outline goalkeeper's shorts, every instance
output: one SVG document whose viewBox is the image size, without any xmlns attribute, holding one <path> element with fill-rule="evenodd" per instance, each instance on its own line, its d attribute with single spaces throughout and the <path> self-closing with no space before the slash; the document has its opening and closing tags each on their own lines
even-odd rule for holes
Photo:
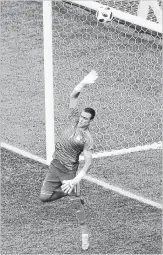
<svg viewBox="0 0 163 255">
<path fill-rule="evenodd" d="M 62 165 L 58 160 L 54 159 L 53 159 L 50 165 L 48 173 L 47 173 L 42 186 L 41 192 L 51 195 L 56 191 L 61 191 L 62 181 L 65 180 L 71 180 L 76 176 L 76 172 L 72 171 L 67 172 L 64 170 L 67 170 L 64 165 Z M 80 186 L 78 185 L 77 184 L 69 195 L 72 196 L 80 196 Z"/>
</svg>

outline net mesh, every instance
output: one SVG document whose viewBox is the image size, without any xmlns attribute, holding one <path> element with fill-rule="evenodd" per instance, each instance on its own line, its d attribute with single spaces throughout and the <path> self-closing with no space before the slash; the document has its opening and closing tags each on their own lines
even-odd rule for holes
<svg viewBox="0 0 163 255">
<path fill-rule="evenodd" d="M 89 86 L 80 94 L 79 106 L 80 110 L 88 106 L 93 107 L 97 114 L 91 128 L 95 144 L 95 151 L 106 151 L 114 149 L 126 148 L 138 145 L 142 145 L 154 142 L 160 141 L 161 137 L 161 69 L 162 65 L 161 46 L 161 37 L 145 33 L 141 30 L 113 21 L 106 26 L 98 22 L 94 14 L 71 4 L 57 2 L 53 2 L 53 41 L 54 77 L 55 121 L 56 134 L 60 134 L 64 125 L 64 120 L 67 114 L 70 93 L 76 84 L 81 81 L 85 74 L 94 69 L 98 72 L 99 78 L 94 86 Z M 132 9 L 136 8 L 133 2 L 130 8 Z M 123 1 L 119 1 L 119 6 L 122 6 Z M 128 2 L 129 6 L 132 3 Z M 127 8 L 127 3 L 124 8 Z"/>
</svg>

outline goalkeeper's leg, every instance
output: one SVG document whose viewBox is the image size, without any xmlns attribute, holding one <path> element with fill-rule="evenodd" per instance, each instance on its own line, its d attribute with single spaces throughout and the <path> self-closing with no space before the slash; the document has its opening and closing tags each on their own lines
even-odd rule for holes
<svg viewBox="0 0 163 255">
<path fill-rule="evenodd" d="M 48 173 L 47 173 L 42 186 L 40 196 L 40 200 L 43 202 L 50 202 L 61 198 L 67 195 L 62 191 L 61 187 L 62 183 L 58 177 L 57 169 L 55 165 L 51 163 L 49 169 Z"/>
<path fill-rule="evenodd" d="M 84 200 L 81 198 L 80 193 L 80 185 L 78 184 L 73 192 L 75 192 L 75 195 L 71 194 L 69 197 L 71 201 L 73 209 L 75 209 L 76 216 L 79 224 L 81 228 L 82 238 L 82 249 L 84 250 L 88 249 L 89 245 L 89 235 L 88 228 L 86 222 L 86 218 L 84 208 Z"/>
</svg>

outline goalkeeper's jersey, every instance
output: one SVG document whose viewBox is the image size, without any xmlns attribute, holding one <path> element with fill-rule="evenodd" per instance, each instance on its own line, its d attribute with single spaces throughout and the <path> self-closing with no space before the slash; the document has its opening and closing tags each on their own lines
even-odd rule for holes
<svg viewBox="0 0 163 255">
<path fill-rule="evenodd" d="M 74 109 L 69 109 L 71 110 L 69 116 L 67 126 L 61 136 L 56 143 L 55 147 L 55 151 L 53 155 L 53 158 L 58 160 L 66 167 L 67 171 L 67 172 L 72 171 L 77 171 L 77 170 L 79 163 L 79 156 L 82 152 L 84 150 L 88 151 L 92 151 L 93 149 L 93 140 L 90 133 L 89 129 L 83 130 L 85 129 L 79 128 L 77 126 L 79 118 L 79 113 L 77 108 L 72 108 Z"/>
</svg>

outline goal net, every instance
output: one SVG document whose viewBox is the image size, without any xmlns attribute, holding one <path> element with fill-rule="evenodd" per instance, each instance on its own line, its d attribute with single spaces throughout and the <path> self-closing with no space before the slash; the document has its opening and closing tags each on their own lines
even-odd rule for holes
<svg viewBox="0 0 163 255">
<path fill-rule="evenodd" d="M 135 25 L 117 18 L 113 19 L 107 26 L 97 21 L 94 9 L 71 3 L 77 1 L 52 1 L 52 34 L 53 56 L 54 124 L 55 136 L 60 135 L 65 123 L 68 112 L 69 96 L 72 90 L 82 79 L 87 73 L 94 69 L 98 72 L 99 77 L 95 85 L 88 86 L 81 94 L 79 98 L 79 110 L 89 106 L 96 110 L 96 117 L 91 126 L 91 132 L 94 139 L 95 153 L 107 152 L 120 149 L 127 149 L 137 146 L 145 146 L 156 142 L 156 148 L 161 139 L 161 113 L 162 107 L 161 100 L 162 34 L 158 32 Z M 46 156 L 44 90 L 43 27 L 42 2 L 30 1 L 4 1 L 2 5 L 2 81 L 3 85 L 2 92 L 3 103 L 2 108 L 2 141 L 42 157 Z M 98 1 L 98 3 L 106 4 L 118 11 L 131 14 L 136 14 L 138 7 L 138 1 Z M 158 25 L 158 21 L 152 7 L 149 6 L 147 19 Z"/>
<path fill-rule="evenodd" d="M 82 109 L 87 106 L 93 107 L 97 113 L 95 120 L 91 128 L 95 143 L 95 152 L 108 151 L 139 146 L 161 141 L 161 70 L 162 66 L 161 45 L 161 34 L 153 35 L 152 31 L 146 34 L 144 29 L 130 26 L 130 24 L 118 22 L 113 19 L 107 26 L 97 21 L 95 14 L 91 9 L 85 8 L 79 4 L 74 6 L 74 1 L 64 1 L 61 3 L 57 1 L 53 3 L 53 44 L 54 74 L 55 122 L 56 134 L 61 132 L 67 112 L 69 95 L 74 86 L 80 81 L 85 74 L 94 69 L 98 72 L 99 78 L 94 86 L 88 86 L 81 94 L 79 102 L 79 108 Z M 115 7 L 121 9 L 126 9 L 133 13 L 137 7 L 136 1 L 104 1 Z"/>
</svg>

